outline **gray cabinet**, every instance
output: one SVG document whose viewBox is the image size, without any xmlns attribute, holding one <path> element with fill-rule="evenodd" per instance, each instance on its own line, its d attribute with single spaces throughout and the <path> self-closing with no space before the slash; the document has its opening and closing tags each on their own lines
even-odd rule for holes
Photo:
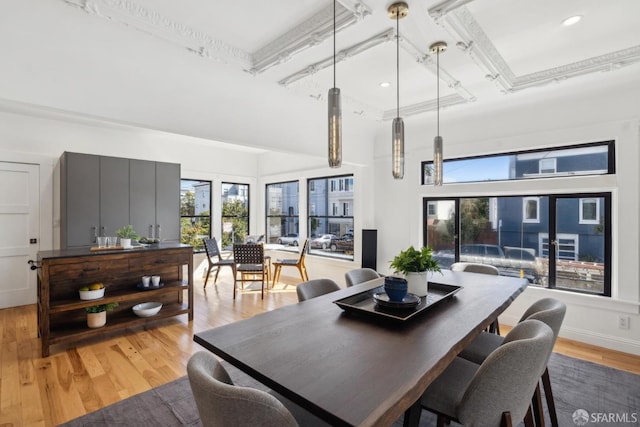
<svg viewBox="0 0 640 427">
<path fill-rule="evenodd" d="M 116 230 L 130 223 L 140 236 L 158 237 L 165 241 L 180 241 L 180 165 L 176 164 L 65 152 L 61 158 L 61 248 L 95 246 L 97 235 L 115 235 Z"/>
<path fill-rule="evenodd" d="M 140 160 L 130 160 L 130 167 L 131 182 L 130 187 L 130 222 L 136 231 L 142 236 L 159 238 L 163 241 L 180 241 L 180 165 L 171 163 L 155 162 Z"/>
<path fill-rule="evenodd" d="M 98 232 L 100 213 L 100 183 L 99 179 L 100 161 L 99 156 L 75 153 L 64 153 L 60 161 L 61 175 L 60 185 L 61 193 L 61 202 L 60 206 L 61 216 L 60 224 L 61 232 L 61 247 L 65 248 L 87 246 L 93 245 Z"/>
</svg>

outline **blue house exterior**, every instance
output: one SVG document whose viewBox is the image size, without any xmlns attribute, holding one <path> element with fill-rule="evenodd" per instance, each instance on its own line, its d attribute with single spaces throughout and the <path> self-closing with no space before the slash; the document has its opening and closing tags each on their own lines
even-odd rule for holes
<svg viewBox="0 0 640 427">
<path fill-rule="evenodd" d="M 604 262 L 604 237 L 602 230 L 605 207 L 604 199 L 592 196 L 583 197 L 573 196 L 569 197 L 502 197 L 498 198 L 496 214 L 497 218 L 498 238 L 501 246 L 511 246 L 531 249 L 537 257 L 547 258 L 549 254 L 549 202 L 556 203 L 556 215 L 557 255 L 559 259 L 574 261 Z M 510 168 L 510 179 L 526 179 L 532 177 L 546 177 L 576 175 L 607 170 L 607 152 L 600 147 L 594 147 L 593 150 L 584 150 L 579 155 L 572 151 L 562 152 L 529 153 L 512 156 Z"/>
</svg>

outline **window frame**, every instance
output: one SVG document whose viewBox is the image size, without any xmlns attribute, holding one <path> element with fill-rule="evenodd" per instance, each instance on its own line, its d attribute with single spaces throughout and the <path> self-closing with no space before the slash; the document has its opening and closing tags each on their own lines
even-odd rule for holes
<svg viewBox="0 0 640 427">
<path fill-rule="evenodd" d="M 181 178 L 181 196 L 180 229 L 180 241 L 183 243 L 192 245 L 195 253 L 204 252 L 204 244 L 201 242 L 194 242 L 186 243 L 183 239 L 183 219 L 192 219 L 192 224 L 194 219 L 208 219 L 209 223 L 209 232 L 206 236 L 211 239 L 212 234 L 212 228 L 211 230 L 212 223 L 213 205 L 212 200 L 213 202 L 213 182 L 209 180 Z M 209 215 L 182 215 L 182 182 L 189 182 L 208 183 L 209 187 Z M 195 197 L 194 199 L 194 210 L 195 208 Z"/>
<path fill-rule="evenodd" d="M 540 223 L 540 197 L 522 197 L 522 223 Z M 528 218 L 528 211 L 527 207 L 528 202 L 535 202 L 536 206 L 536 211 L 535 218 Z"/>
<path fill-rule="evenodd" d="M 547 283 L 540 286 L 546 289 L 556 289 L 564 291 L 606 297 L 612 297 L 612 242 L 613 238 L 612 223 L 612 207 L 613 191 L 580 193 L 538 193 L 535 197 L 540 198 L 544 197 L 548 198 L 547 212 L 548 216 L 548 231 L 546 235 L 546 248 L 543 252 L 543 231 L 538 233 L 539 245 L 539 257 L 548 259 L 548 276 Z M 603 270 L 603 292 L 596 292 L 584 289 L 580 289 L 557 285 L 556 274 L 556 259 L 557 250 L 554 244 L 549 244 L 549 236 L 554 236 L 556 240 L 560 240 L 573 237 L 570 235 L 557 232 L 557 223 L 556 203 L 558 199 L 576 199 L 589 198 L 604 198 L 604 220 L 597 225 L 604 227 L 602 233 L 604 237 L 603 248 L 604 255 Z M 472 196 L 428 197 L 423 198 L 422 220 L 424 225 L 428 222 L 428 203 L 443 200 L 455 202 L 455 213 L 454 262 L 459 262 L 461 253 L 461 236 L 460 222 L 461 212 L 459 208 L 462 199 L 501 198 L 509 198 L 514 197 L 529 198 L 534 196 L 513 194 L 505 195 L 489 194 Z M 428 231 L 426 227 L 423 231 L 423 245 L 428 247 Z M 574 240 L 575 253 L 579 252 L 579 241 Z M 546 258 L 543 253 L 547 253 Z"/>
<path fill-rule="evenodd" d="M 294 223 L 297 224 L 296 231 L 295 231 L 298 235 L 299 243 L 300 245 L 300 213 L 299 215 L 300 207 L 300 184 L 299 180 L 293 180 L 289 181 L 275 182 L 265 184 L 265 241 L 268 243 L 275 243 L 269 240 L 273 237 L 269 235 L 270 225 L 270 219 L 277 218 L 281 218 L 280 222 L 282 225 L 282 219 L 289 219 L 293 218 Z M 288 209 L 286 213 L 284 211 L 284 206 L 280 215 L 272 214 L 270 212 L 269 186 L 286 185 L 288 184 L 296 184 L 297 194 L 298 213 L 291 215 Z M 297 251 L 297 247 L 293 249 Z M 282 233 L 281 236 L 277 236 L 282 238 Z"/>
<path fill-rule="evenodd" d="M 607 162 L 606 171 L 602 170 L 584 171 L 576 173 L 544 173 L 532 174 L 513 179 L 493 179 L 489 180 L 483 179 L 463 181 L 459 181 L 455 183 L 479 183 L 507 181 L 519 181 L 533 179 L 548 179 L 556 177 L 577 177 L 586 176 L 609 175 L 616 173 L 615 156 L 615 140 L 606 140 L 579 144 L 563 145 L 552 147 L 538 149 L 510 151 L 486 155 L 478 155 L 445 159 L 444 163 L 466 160 L 498 158 L 508 156 L 512 156 L 541 153 L 549 153 L 550 157 L 555 152 L 560 152 L 566 150 L 599 147 L 603 146 L 607 148 Z M 433 185 L 427 181 L 427 177 L 431 177 L 433 170 L 433 160 L 421 161 L 421 185 Z M 453 182 L 448 182 L 445 175 L 443 185 L 451 184 Z"/>
<path fill-rule="evenodd" d="M 596 225 L 600 224 L 600 202 L 599 198 L 587 197 L 589 198 L 579 198 L 579 224 L 587 224 Z M 587 200 L 595 200 L 595 214 L 596 218 L 592 220 L 593 219 L 584 219 L 584 205 Z"/>
<path fill-rule="evenodd" d="M 351 209 L 346 209 L 353 211 L 355 202 L 354 185 L 354 173 L 345 174 L 317 177 L 307 178 L 307 229 L 311 243 L 309 253 L 313 255 L 353 261 L 354 259 L 353 246 L 350 255 L 339 250 L 335 252 L 314 248 L 312 234 L 315 230 L 311 225 L 312 221 L 316 220 L 325 224 L 325 231 L 319 233 L 315 238 L 319 237 L 325 234 L 336 234 L 328 230 L 329 224 L 342 224 L 342 221 L 330 223 L 331 219 L 347 220 L 348 223 L 341 235 L 335 235 L 339 238 L 348 233 L 353 233 L 355 221 L 353 212 L 347 215 L 343 215 L 344 209 L 345 198 L 339 198 L 331 201 L 330 194 L 351 193 L 350 199 L 345 202 L 351 204 Z M 326 180 L 324 203 L 326 207 L 326 215 L 317 215 L 318 209 L 312 209 L 313 196 L 318 186 L 316 183 L 322 180 Z M 351 242 L 355 247 L 355 240 Z"/>
<path fill-rule="evenodd" d="M 221 240 L 224 238 L 225 233 L 224 228 L 225 218 L 246 218 L 246 236 L 249 236 L 250 230 L 250 184 L 246 183 L 236 182 L 228 182 L 224 181 L 220 183 L 221 193 L 220 197 L 221 203 L 221 208 L 220 212 L 221 224 Z M 246 216 L 239 215 L 237 216 L 227 216 L 223 215 L 225 199 L 225 195 L 224 186 L 226 185 L 234 186 L 233 185 L 246 187 Z M 221 241 L 221 244 L 224 248 L 224 246 Z"/>
</svg>

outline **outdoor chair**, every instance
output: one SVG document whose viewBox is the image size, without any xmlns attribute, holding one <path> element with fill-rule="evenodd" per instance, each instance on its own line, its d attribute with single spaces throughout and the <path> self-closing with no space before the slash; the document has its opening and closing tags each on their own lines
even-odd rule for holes
<svg viewBox="0 0 640 427">
<path fill-rule="evenodd" d="M 300 251 L 299 255 L 297 259 L 279 259 L 273 262 L 274 269 L 273 280 L 273 286 L 279 281 L 282 267 L 288 266 L 297 268 L 301 277 L 302 281 L 308 281 L 309 279 L 307 271 L 305 264 L 305 257 L 308 250 L 309 244 L 309 239 L 305 239 L 304 243 Z"/>
<path fill-rule="evenodd" d="M 553 347 L 553 332 L 549 326 L 539 320 L 525 320 L 512 329 L 506 337 L 502 345 L 495 349 L 480 365 L 459 357 L 455 358 L 442 374 L 431 383 L 421 398 L 422 407 L 438 414 L 437 426 L 443 426 L 445 422 L 452 420 L 467 426 L 495 427 L 516 425 L 523 419 L 526 427 L 534 426 L 530 402 Z"/>
<path fill-rule="evenodd" d="M 351 270 L 345 273 L 345 278 L 346 286 L 350 287 L 354 285 L 376 279 L 382 276 L 374 270 L 370 268 L 360 268 Z"/>
<path fill-rule="evenodd" d="M 530 319 L 540 320 L 549 326 L 553 332 L 554 346 L 566 312 L 566 305 L 561 301 L 551 298 L 545 298 L 537 301 L 529 307 L 521 317 L 520 322 Z M 499 347 L 503 343 L 504 338 L 495 334 L 483 332 L 466 347 L 462 351 L 458 356 L 476 363 L 482 363 L 492 351 Z M 557 427 L 558 422 L 548 369 L 546 367 L 542 375 L 542 382 L 552 426 Z M 541 407 L 535 412 L 536 418 L 542 417 Z M 540 425 L 539 420 L 536 424 Z M 537 402 L 536 398 L 533 402 Z"/>
<path fill-rule="evenodd" d="M 288 400 L 258 389 L 234 385 L 227 371 L 215 358 L 212 354 L 204 351 L 198 351 L 188 361 L 187 369 L 188 377 L 203 427 L 244 426 L 282 427 L 313 426 L 327 426 L 324 422 L 292 402 Z"/>
<path fill-rule="evenodd" d="M 244 290 L 244 282 L 254 282 L 258 281 L 258 276 L 261 283 L 261 298 L 264 298 L 264 289 L 265 279 L 268 285 L 270 278 L 270 273 L 268 264 L 264 254 L 264 244 L 233 244 L 233 250 L 235 266 L 233 299 L 236 299 L 237 282 L 241 283 Z"/>
<path fill-rule="evenodd" d="M 340 290 L 340 286 L 334 281 L 330 279 L 315 279 L 301 283 L 297 286 L 296 290 L 299 302 L 303 301 L 335 291 Z"/>
<path fill-rule="evenodd" d="M 208 262 L 208 267 L 204 284 L 204 288 L 206 288 L 208 279 L 213 268 L 217 268 L 214 279 L 214 285 L 217 281 L 218 275 L 221 267 L 225 266 L 229 266 L 232 270 L 235 278 L 235 264 L 233 260 L 229 259 L 223 259 L 218 246 L 216 237 L 202 239 L 203 240 Z"/>
</svg>

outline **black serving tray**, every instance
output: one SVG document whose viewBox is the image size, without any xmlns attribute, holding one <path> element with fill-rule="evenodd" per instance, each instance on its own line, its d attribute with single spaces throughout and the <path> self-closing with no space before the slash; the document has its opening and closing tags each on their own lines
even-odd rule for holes
<svg viewBox="0 0 640 427">
<path fill-rule="evenodd" d="M 383 286 L 378 287 L 347 297 L 334 301 L 333 302 L 347 312 L 353 312 L 367 315 L 382 319 L 398 321 L 406 321 L 427 310 L 434 307 L 444 301 L 448 300 L 463 287 L 459 286 L 429 282 L 428 287 L 428 295 L 425 297 L 420 297 L 420 302 L 416 307 L 410 308 L 393 308 L 383 307 L 375 302 L 374 294 L 385 291 Z"/>
</svg>

